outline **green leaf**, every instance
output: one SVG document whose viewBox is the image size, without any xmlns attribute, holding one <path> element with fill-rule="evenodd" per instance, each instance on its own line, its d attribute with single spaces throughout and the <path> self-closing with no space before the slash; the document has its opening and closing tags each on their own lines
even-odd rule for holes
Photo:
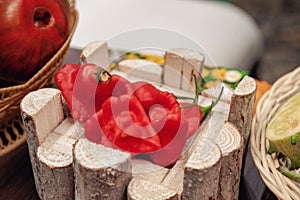
<svg viewBox="0 0 300 200">
<path fill-rule="evenodd" d="M 202 83 L 207 83 L 212 81 L 216 81 L 217 79 L 209 75 L 208 75 L 204 77 L 203 76 Z"/>
<path fill-rule="evenodd" d="M 276 147 L 273 143 L 269 142 L 269 143 L 268 153 L 271 154 L 279 151 L 277 149 Z"/>
<path fill-rule="evenodd" d="M 140 59 L 145 59 L 147 58 L 143 56 L 139 53 L 132 53 Z"/>
<path fill-rule="evenodd" d="M 291 143 L 292 145 L 296 145 L 300 138 L 300 132 L 296 133 L 295 135 L 291 136 Z"/>
<path fill-rule="evenodd" d="M 223 93 L 224 88 L 223 86 L 216 100 L 214 101 L 212 101 L 211 105 L 205 107 L 203 106 L 198 105 L 199 93 L 201 92 L 201 87 L 198 82 L 197 79 L 196 75 L 194 74 L 195 91 L 195 95 L 194 99 L 189 97 L 185 97 L 179 96 L 175 97 L 178 99 L 186 99 L 193 100 L 193 102 L 184 106 L 181 106 L 182 109 L 191 107 L 197 105 L 199 106 L 200 111 L 201 109 L 202 117 L 202 121 L 206 118 L 211 111 L 212 109 L 219 101 L 220 100 Z"/>
</svg>

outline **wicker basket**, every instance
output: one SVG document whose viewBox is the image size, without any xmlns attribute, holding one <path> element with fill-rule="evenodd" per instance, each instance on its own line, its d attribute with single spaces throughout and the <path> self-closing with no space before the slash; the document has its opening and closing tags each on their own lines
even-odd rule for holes
<svg viewBox="0 0 300 200">
<path fill-rule="evenodd" d="M 71 24 L 70 29 L 70 33 L 68 37 L 63 45 L 58 51 L 30 80 L 29 79 L 26 83 L 10 87 L 0 88 L 0 156 L 5 154 L 17 146 L 25 141 L 25 137 L 22 132 L 15 128 L 21 126 L 20 117 L 20 110 L 19 105 L 23 97 L 30 92 L 46 86 L 50 83 L 52 79 L 54 74 L 58 69 L 61 65 L 65 57 L 66 53 L 71 41 L 73 35 L 77 26 L 78 18 L 78 13 L 74 5 L 74 0 L 69 0 L 70 8 L 70 20 Z"/>
<path fill-rule="evenodd" d="M 285 75 L 278 79 L 269 91 L 263 95 L 261 99 L 258 104 L 256 114 L 253 120 L 251 134 L 251 151 L 253 159 L 260 173 L 262 178 L 271 191 L 280 199 L 300 199 L 300 183 L 294 181 L 281 174 L 276 168 L 277 164 L 275 160 L 267 153 L 266 141 L 265 132 L 267 125 L 275 113 L 283 102 L 288 98 L 300 90 L 300 67 L 291 72 Z"/>
</svg>

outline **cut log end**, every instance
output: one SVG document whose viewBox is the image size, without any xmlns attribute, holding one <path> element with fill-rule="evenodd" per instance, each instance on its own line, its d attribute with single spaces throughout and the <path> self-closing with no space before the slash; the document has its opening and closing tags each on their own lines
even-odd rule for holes
<svg viewBox="0 0 300 200">
<path fill-rule="evenodd" d="M 123 199 L 126 195 L 126 189 L 131 179 L 131 170 L 130 155 L 126 153 L 89 142 L 87 139 L 83 138 L 78 140 L 74 150 L 74 170 L 76 191 L 75 195 L 77 199 Z"/>
<path fill-rule="evenodd" d="M 174 49 L 167 50 L 165 54 L 164 73 L 163 79 L 165 84 L 170 86 L 188 91 L 194 91 L 195 87 L 194 82 L 194 75 L 199 83 L 202 80 L 200 75 L 204 61 L 204 57 L 201 53 L 187 49 L 182 48 L 178 48 Z"/>
<path fill-rule="evenodd" d="M 36 91 L 32 92 L 25 96 L 21 102 L 20 107 L 22 111 L 23 112 L 28 115 L 30 116 L 34 116 L 46 105 L 54 99 L 58 97 L 60 98 L 60 96 L 61 92 L 59 90 L 50 88 L 43 88 L 45 89 L 40 89 Z"/>
<path fill-rule="evenodd" d="M 250 95 L 256 92 L 256 83 L 254 79 L 248 76 L 245 76 L 234 91 L 234 94 L 237 95 Z"/>
<path fill-rule="evenodd" d="M 37 154 L 38 159 L 45 164 L 50 168 L 55 168 L 66 167 L 72 165 L 73 161 L 73 154 L 72 156 L 73 147 L 76 142 L 76 140 L 65 136 L 54 133 L 52 133 L 46 140 L 38 149 Z"/>
<path fill-rule="evenodd" d="M 221 157 L 221 152 L 219 147 L 214 143 L 207 139 L 201 139 L 190 156 L 186 164 L 186 168 L 188 168 L 200 170 L 204 170 L 210 168 L 218 163 Z"/>
<path fill-rule="evenodd" d="M 63 121 L 64 117 L 62 101 L 61 97 L 61 93 L 58 89 L 45 88 L 32 92 L 25 96 L 20 105 L 23 121 L 28 133 L 27 142 L 31 142 L 30 140 L 37 140 L 37 146 L 43 143 L 50 133 Z"/>
<path fill-rule="evenodd" d="M 152 182 L 142 179 L 134 179 L 129 183 L 128 190 L 128 199 L 131 200 L 142 200 L 147 199 L 166 200 L 172 200 L 179 199 L 177 192 L 177 191 L 171 189 L 160 184 L 153 184 Z"/>
<path fill-rule="evenodd" d="M 217 138 L 216 142 L 220 148 L 222 153 L 223 158 L 225 156 L 226 156 L 236 149 L 240 149 L 243 144 L 243 141 L 241 136 L 239 132 L 235 126 L 231 123 L 230 122 L 226 122 L 223 126 L 219 135 Z"/>
<path fill-rule="evenodd" d="M 201 139 L 190 157 L 187 162 L 185 167 L 184 174 L 184 181 L 182 199 L 190 199 L 195 200 L 201 198 L 206 200 L 213 199 L 217 199 L 218 190 L 219 186 L 219 176 L 221 164 L 220 160 L 221 156 L 221 152 L 219 147 L 214 143 L 209 140 L 201 138 Z"/>
<path fill-rule="evenodd" d="M 221 165 L 220 176 L 218 196 L 218 199 L 223 200 L 230 199 L 234 200 L 238 200 L 239 188 L 240 179 L 242 163 L 243 147 L 243 140 L 241 135 L 237 128 L 229 122 L 228 122 L 223 125 L 220 134 L 216 141 L 220 148 L 222 153 Z"/>
<path fill-rule="evenodd" d="M 85 138 L 81 138 L 76 145 L 74 152 L 75 157 L 77 162 L 83 167 L 92 170 L 97 170 L 102 168 L 109 167 L 118 168 L 118 170 L 132 170 L 130 169 L 125 169 L 119 168 L 124 163 L 128 162 L 130 158 L 130 154 L 121 151 L 106 147 L 102 145 L 90 142 Z"/>
<path fill-rule="evenodd" d="M 199 66 L 199 67 L 203 64 L 205 59 L 204 55 L 199 52 L 183 48 L 174 48 L 176 49 L 171 49 L 166 51 L 166 54 L 168 54 L 175 57 L 181 57 L 187 60 L 193 64 L 195 66 Z M 168 60 L 165 61 L 168 62 Z"/>
<path fill-rule="evenodd" d="M 149 161 L 138 159 L 132 159 L 132 173 L 133 179 L 141 179 L 149 181 L 155 184 L 160 184 L 169 171 L 169 169 L 156 165 Z"/>
<path fill-rule="evenodd" d="M 228 120 L 230 122 L 238 129 L 243 137 L 244 143 L 244 150 L 246 150 L 246 148 L 248 141 L 251 126 L 255 100 L 256 92 L 256 83 L 254 79 L 248 76 L 244 77 L 235 90 L 231 100 L 231 102 Z"/>
<path fill-rule="evenodd" d="M 81 65 L 82 64 L 92 63 L 107 69 L 108 69 L 110 61 L 109 60 L 109 53 L 108 46 L 106 41 L 96 41 L 87 45 L 83 50 L 80 56 Z"/>
</svg>

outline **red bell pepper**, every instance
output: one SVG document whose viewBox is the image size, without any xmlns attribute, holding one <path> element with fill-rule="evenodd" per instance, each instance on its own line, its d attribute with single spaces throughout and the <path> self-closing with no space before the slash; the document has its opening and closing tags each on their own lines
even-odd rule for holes
<svg viewBox="0 0 300 200">
<path fill-rule="evenodd" d="M 181 109 L 179 104 L 174 95 L 168 92 L 164 92 L 157 90 L 152 84 L 142 82 L 128 83 L 126 86 L 129 94 L 121 95 L 117 97 L 111 97 L 105 100 L 100 110 L 85 123 L 85 135 L 91 141 L 111 147 L 120 149 L 132 153 L 132 155 L 139 154 L 149 154 L 151 160 L 155 163 L 164 166 L 168 166 L 176 161 L 179 157 L 186 141 L 189 137 L 195 133 L 200 124 L 201 118 L 201 112 L 197 106 L 192 106 L 188 108 Z"/>
<path fill-rule="evenodd" d="M 70 110 L 73 110 L 72 101 L 73 103 L 73 88 L 76 77 L 80 68 L 80 65 L 74 64 L 66 64 L 55 74 L 54 79 L 58 87 L 62 92 L 62 94 Z"/>
<path fill-rule="evenodd" d="M 176 161 L 180 156 L 187 139 L 191 136 L 196 133 L 201 121 L 216 103 L 217 101 L 208 107 L 204 108 L 197 106 L 198 90 L 197 88 L 195 98 L 192 104 L 179 103 L 174 94 L 167 92 L 162 92 L 149 83 L 141 82 L 132 83 L 117 75 L 111 75 L 101 68 L 91 64 L 82 66 L 69 64 L 62 67 L 55 76 L 55 80 L 65 99 L 71 111 L 73 117 L 81 122 L 85 122 L 84 128 L 86 138 L 90 141 L 114 148 L 129 152 L 133 155 L 140 154 L 147 154 L 152 162 L 164 166 L 168 166 Z"/>
<path fill-rule="evenodd" d="M 161 148 L 160 139 L 151 125 L 150 120 L 147 115 L 142 105 L 138 99 L 133 95 L 122 95 L 118 97 L 111 97 L 105 100 L 100 111 L 99 111 L 86 122 L 85 127 L 85 133 L 86 137 L 94 142 L 107 144 L 107 138 L 112 144 L 108 146 L 115 146 L 123 150 L 134 154 L 139 153 L 143 153 L 155 151 Z M 99 126 L 99 124 L 101 128 L 101 132 L 95 132 L 95 126 Z M 97 120 L 97 124 L 95 124 L 95 117 Z"/>
<path fill-rule="evenodd" d="M 142 104 L 146 112 L 149 112 L 150 107 L 157 103 L 157 99 L 159 94 L 159 90 L 152 85 L 148 83 L 144 82 L 133 82 L 135 83 L 127 84 L 128 91 L 137 97 L 138 99 Z"/>
<path fill-rule="evenodd" d="M 58 71 L 54 77 L 58 87 L 62 92 L 62 94 L 66 101 L 70 109 L 72 116 L 80 122 L 84 122 L 100 109 L 104 100 L 113 95 L 117 96 L 124 93 L 127 93 L 127 89 L 125 86 L 128 82 L 127 80 L 117 75 L 111 75 L 103 69 L 95 65 L 91 64 L 87 64 L 82 66 L 74 64 L 66 64 Z"/>
<path fill-rule="evenodd" d="M 192 106 L 187 108 L 181 109 L 181 116 L 179 124 L 179 128 L 178 128 L 174 137 L 169 142 L 169 143 L 159 150 L 150 154 L 150 158 L 153 163 L 166 167 L 171 166 L 176 162 L 182 153 L 182 151 L 186 142 L 189 137 L 196 133 L 197 129 L 199 128 L 202 117 L 201 111 L 200 110 L 198 106 Z M 181 105 L 186 105 L 186 103 L 182 104 L 179 105 L 183 106 Z M 165 135 L 160 136 L 165 138 Z"/>
<path fill-rule="evenodd" d="M 102 138 L 101 134 L 105 134 L 105 142 L 107 142 L 106 138 L 108 138 L 113 144 L 126 151 L 133 153 L 147 153 L 156 151 L 165 146 L 175 137 L 180 126 L 181 114 L 180 106 L 173 94 L 166 92 L 161 92 L 149 84 L 140 82 L 139 83 L 127 84 L 127 87 L 134 88 L 132 94 L 127 94 L 109 98 L 102 104 L 102 108 L 91 119 L 87 120 L 85 127 L 85 136 L 95 142 L 102 143 Z M 101 128 L 101 132 L 95 132 L 95 126 L 99 124 Z M 98 124 L 96 125 L 90 121 L 94 121 L 97 117 Z"/>
</svg>

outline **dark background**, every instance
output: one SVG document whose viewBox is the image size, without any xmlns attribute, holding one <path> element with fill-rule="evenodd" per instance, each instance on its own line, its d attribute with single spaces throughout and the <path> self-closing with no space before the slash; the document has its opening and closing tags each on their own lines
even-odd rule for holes
<svg viewBox="0 0 300 200">
<path fill-rule="evenodd" d="M 233 0 L 230 2 L 240 7 L 253 17 L 261 29 L 263 33 L 265 44 L 264 52 L 260 60 L 252 70 L 252 75 L 260 79 L 265 80 L 272 84 L 280 77 L 284 74 L 292 70 L 300 65 L 300 0 Z"/>
<path fill-rule="evenodd" d="M 231 2 L 246 11 L 256 22 L 262 31 L 264 39 L 264 51 L 261 57 L 257 63 L 252 69 L 251 76 L 255 77 L 261 80 L 264 80 L 272 84 L 283 75 L 300 66 L 300 0 L 233 0 Z M 273 200 L 277 199 L 267 187 L 263 186 L 263 184 L 252 160 L 247 154 L 246 164 L 248 169 L 244 169 L 244 173 L 241 180 L 240 199 L 256 199 Z M 244 177 L 255 179 L 252 183 L 247 181 Z M 251 171 L 249 167 L 255 167 Z M 251 190 L 257 189 L 256 192 Z"/>
</svg>

